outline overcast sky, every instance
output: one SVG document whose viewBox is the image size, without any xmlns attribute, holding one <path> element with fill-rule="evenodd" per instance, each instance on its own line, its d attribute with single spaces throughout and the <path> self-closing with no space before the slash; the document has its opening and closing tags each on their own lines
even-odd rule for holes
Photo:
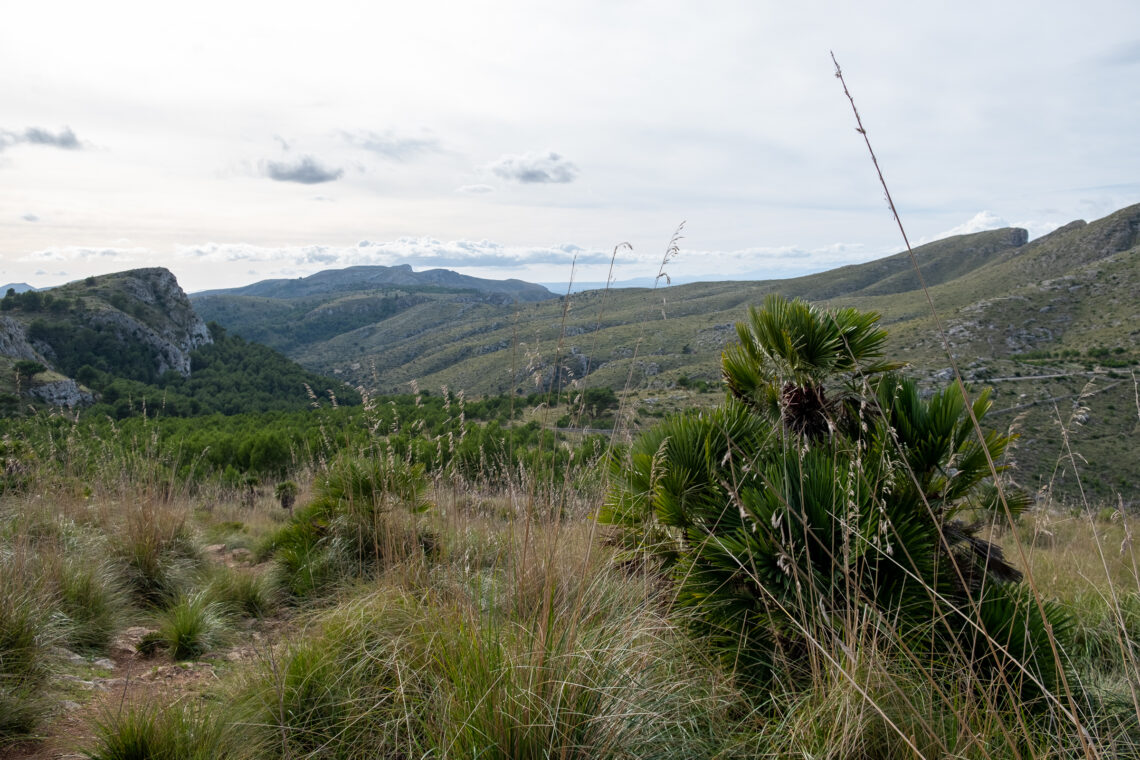
<svg viewBox="0 0 1140 760">
<path fill-rule="evenodd" d="M 876 258 L 902 247 L 828 53 L 837 55 L 913 242 L 1005 225 L 1024 226 L 1034 237 L 1076 218 L 1093 220 L 1140 199 L 1140 3 L 1134 1 L 853 3 L 601 1 L 261 3 L 201 0 L 186 4 L 68 1 L 6 3 L 0 22 L 0 281 L 46 286 L 137 266 L 167 266 L 189 292 L 360 264 L 450 268 L 477 276 L 564 283 L 577 256 L 576 280 L 605 281 L 613 247 L 630 242 L 617 259 L 616 279 L 655 276 L 673 229 L 686 222 L 680 253 L 666 268 L 673 280 L 783 277 Z"/>
</svg>

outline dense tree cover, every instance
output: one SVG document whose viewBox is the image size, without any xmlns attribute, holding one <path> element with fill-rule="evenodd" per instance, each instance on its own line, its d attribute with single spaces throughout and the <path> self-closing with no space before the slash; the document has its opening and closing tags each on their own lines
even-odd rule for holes
<svg viewBox="0 0 1140 760">
<path fill-rule="evenodd" d="M 148 402 L 146 414 L 120 418 L 88 412 L 77 419 L 58 416 L 0 420 L 0 435 L 27 442 L 16 471 L 26 471 L 33 460 L 48 466 L 67 466 L 82 480 L 111 458 L 129 459 L 144 451 L 148 460 L 161 463 L 170 477 L 194 484 L 219 481 L 236 487 L 249 476 L 264 480 L 284 477 L 295 470 L 329 461 L 345 451 L 356 455 L 395 456 L 434 474 L 447 473 L 490 484 L 502 482 L 523 470 L 540 478 L 560 477 L 568 465 L 596 459 L 605 448 L 605 440 L 595 435 L 572 446 L 564 435 L 543 428 L 538 422 L 518 423 L 524 405 L 507 395 L 467 402 L 461 394 L 446 393 L 437 395 L 402 395 L 369 399 L 366 405 L 333 407 L 327 399 L 309 408 L 228 415 L 171 416 L 161 404 Z"/>
<path fill-rule="evenodd" d="M 157 379 L 158 353 L 155 348 L 138 341 L 128 339 L 115 330 L 104 325 L 78 326 L 72 323 L 37 319 L 30 324 L 27 333 L 29 339 L 51 345 L 55 365 L 64 374 L 77 378 L 81 369 L 88 366 L 99 372 L 143 383 L 154 383 Z"/>
<path fill-rule="evenodd" d="M 104 355 L 81 354 L 88 361 L 76 368 L 73 374 L 81 382 L 100 393 L 100 401 L 86 414 L 121 419 L 146 412 L 165 416 L 228 415 L 252 412 L 298 410 L 307 408 L 313 401 L 309 391 L 326 399 L 333 393 L 339 404 L 352 405 L 360 403 L 360 395 L 336 381 L 307 371 L 274 350 L 225 333 L 221 328 L 211 325 L 214 342 L 191 353 L 191 375 L 187 378 L 172 370 L 156 377 L 153 369 L 148 373 L 137 367 L 108 369 L 116 358 Z"/>
<path fill-rule="evenodd" d="M 78 308 L 79 304 L 77 300 L 59 297 L 52 293 L 28 290 L 22 293 L 18 293 L 11 287 L 0 301 L 0 311 L 19 311 L 31 313 L 44 312 L 57 314 Z"/>
</svg>

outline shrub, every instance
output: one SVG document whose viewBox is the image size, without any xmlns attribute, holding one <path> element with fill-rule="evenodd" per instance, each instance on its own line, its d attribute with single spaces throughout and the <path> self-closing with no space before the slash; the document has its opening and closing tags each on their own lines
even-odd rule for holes
<svg viewBox="0 0 1140 760">
<path fill-rule="evenodd" d="M 737 327 L 740 342 L 724 352 L 723 371 L 729 395 L 717 410 L 677 416 L 639 438 L 625 460 L 614 461 L 614 484 L 602 514 L 629 549 L 657 557 L 676 581 L 678 606 L 691 610 L 694 629 L 746 683 L 763 688 L 787 681 L 810 682 L 822 651 L 838 651 L 869 623 L 927 661 L 943 664 L 949 673 L 964 662 L 983 678 L 1008 684 L 1015 694 L 1032 695 L 1058 687 L 1060 674 L 1052 655 L 1050 635 L 1064 639 L 1071 623 L 1055 604 L 1038 604 L 1017 581 L 1021 574 L 1005 562 L 1000 549 L 981 538 L 971 516 L 995 512 L 1000 505 L 988 462 L 1000 462 L 1010 437 L 991 432 L 977 439 L 970 416 L 981 420 L 989 406 L 988 394 L 980 394 L 969 409 L 957 385 L 924 398 L 913 381 L 892 373 L 898 366 L 881 358 L 887 332 L 876 326 L 878 315 L 847 309 L 825 313 L 805 303 L 772 296 Z M 1029 504 L 1029 498 L 1006 485 L 1006 502 L 1014 513 Z"/>
</svg>

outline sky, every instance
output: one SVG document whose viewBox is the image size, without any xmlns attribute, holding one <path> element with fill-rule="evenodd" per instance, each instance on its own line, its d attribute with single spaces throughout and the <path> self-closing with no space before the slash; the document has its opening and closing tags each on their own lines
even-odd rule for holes
<svg viewBox="0 0 1140 760">
<path fill-rule="evenodd" d="M 502 2 L 173 2 L 7 2 L 0 33 L 0 280 L 43 287 L 138 266 L 166 266 L 189 293 L 361 264 L 441 267 L 480 277 L 550 283 L 624 281 L 666 273 L 669 281 L 786 278 L 868 260 L 902 250 L 901 239 L 829 55 L 837 57 L 912 243 L 1013 224 L 1038 236 L 1074 219 L 1094 220 L 1140 199 L 1140 4 L 1132 0 L 883 3 L 585 0 Z M 672 237 L 684 222 L 676 253 L 664 261 Z"/>
</svg>

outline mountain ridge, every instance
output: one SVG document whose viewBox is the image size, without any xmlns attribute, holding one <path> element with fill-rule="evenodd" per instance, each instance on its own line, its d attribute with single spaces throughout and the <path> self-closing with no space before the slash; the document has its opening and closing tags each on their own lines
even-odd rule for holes
<svg viewBox="0 0 1140 760">
<path fill-rule="evenodd" d="M 296 298 L 379 287 L 436 287 L 460 290 L 470 290 L 487 294 L 496 294 L 516 300 L 527 301 L 545 300 L 557 296 L 543 286 L 515 279 L 493 280 L 463 275 L 448 269 L 433 269 L 415 272 L 409 264 L 392 266 L 372 265 L 323 270 L 312 275 L 291 279 L 271 279 L 236 288 L 207 290 L 189 294 L 192 300 L 221 295 L 244 296 L 257 296 L 271 298 Z"/>
</svg>

